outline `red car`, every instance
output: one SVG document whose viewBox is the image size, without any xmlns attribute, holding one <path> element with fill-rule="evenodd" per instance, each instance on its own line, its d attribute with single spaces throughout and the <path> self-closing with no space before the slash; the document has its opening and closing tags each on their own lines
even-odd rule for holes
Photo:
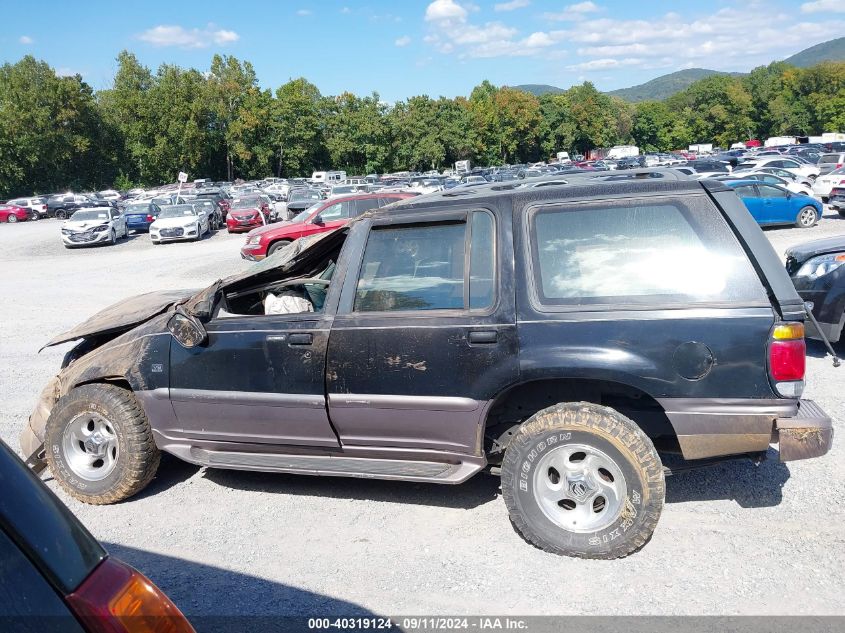
<svg viewBox="0 0 845 633">
<path fill-rule="evenodd" d="M 253 195 L 233 199 L 228 213 L 226 219 L 227 231 L 230 233 L 249 231 L 255 227 L 260 227 L 269 224 L 270 212 L 270 207 L 268 202 L 260 196 Z"/>
<path fill-rule="evenodd" d="M 14 223 L 20 221 L 25 221 L 29 218 L 31 213 L 28 209 L 14 205 L 4 204 L 0 204 L 0 222 Z"/>
<path fill-rule="evenodd" d="M 255 261 L 264 258 L 297 239 L 309 235 L 331 231 L 346 224 L 349 220 L 369 210 L 381 207 L 396 201 L 419 195 L 411 192 L 390 192 L 352 195 L 332 198 L 319 202 L 305 210 L 291 220 L 254 229 L 248 234 L 246 243 L 241 250 L 242 258 Z"/>
</svg>

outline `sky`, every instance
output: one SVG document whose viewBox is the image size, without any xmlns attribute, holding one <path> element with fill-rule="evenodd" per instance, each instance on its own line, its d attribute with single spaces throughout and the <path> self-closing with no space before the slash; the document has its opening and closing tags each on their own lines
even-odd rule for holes
<svg viewBox="0 0 845 633">
<path fill-rule="evenodd" d="M 49 63 L 61 74 L 79 74 L 96 89 L 109 88 L 116 70 L 116 54 L 127 48 L 152 70 L 164 63 L 207 70 L 214 53 L 234 56 L 254 64 L 261 87 L 274 89 L 291 78 L 306 77 L 326 95 L 350 91 L 360 95 L 376 91 L 387 103 L 424 93 L 432 97 L 466 95 L 485 78 L 497 85 L 548 84 L 565 88 L 589 79 L 602 91 L 632 86 L 669 72 L 694 67 L 744 72 L 845 33 L 845 0 L 588 0 L 577 2 L 557 0 L 244 0 L 158 0 L 109 2 L 101 0 L 0 0 L 0 62 L 15 62 L 28 53 Z"/>
</svg>

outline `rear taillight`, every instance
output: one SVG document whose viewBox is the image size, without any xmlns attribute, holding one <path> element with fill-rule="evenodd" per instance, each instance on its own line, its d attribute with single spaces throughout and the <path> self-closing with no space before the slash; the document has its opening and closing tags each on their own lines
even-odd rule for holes
<svg viewBox="0 0 845 633">
<path fill-rule="evenodd" d="M 95 633 L 194 633 L 194 629 L 184 616 L 165 594 L 140 572 L 115 559 L 107 558 L 94 571 L 75 591 L 66 598 L 69 605 L 88 631 Z"/>
<path fill-rule="evenodd" d="M 155 217 L 151 215 L 147 215 L 146 217 L 146 221 L 148 222 L 152 222 L 155 221 Z"/>
<path fill-rule="evenodd" d="M 769 373 L 776 392 L 785 397 L 799 397 L 803 391 L 806 362 L 806 347 L 804 339 L 804 323 L 785 323 L 777 325 L 772 329 L 769 347 Z"/>
</svg>

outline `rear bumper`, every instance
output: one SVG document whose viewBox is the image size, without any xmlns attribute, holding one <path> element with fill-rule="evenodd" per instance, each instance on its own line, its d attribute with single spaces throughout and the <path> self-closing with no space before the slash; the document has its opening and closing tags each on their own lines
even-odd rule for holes
<svg viewBox="0 0 845 633">
<path fill-rule="evenodd" d="M 831 446 L 833 433 L 830 417 L 816 404 L 809 400 L 774 399 L 770 400 L 750 399 L 660 399 L 659 401 L 674 429 L 684 458 L 690 460 L 750 453 L 765 452 L 771 443 L 779 443 L 781 462 L 820 456 L 828 452 Z"/>
<path fill-rule="evenodd" d="M 800 400 L 797 414 L 793 417 L 779 418 L 775 421 L 775 434 L 774 438 L 779 445 L 780 461 L 791 461 L 818 457 L 827 453 L 832 446 L 833 436 L 832 420 L 813 400 Z"/>
</svg>

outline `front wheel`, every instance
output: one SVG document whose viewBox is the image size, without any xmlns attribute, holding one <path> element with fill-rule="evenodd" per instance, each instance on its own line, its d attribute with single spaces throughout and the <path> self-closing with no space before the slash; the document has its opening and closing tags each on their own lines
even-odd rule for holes
<svg viewBox="0 0 845 633">
<path fill-rule="evenodd" d="M 55 215 L 56 219 L 63 220 L 67 218 L 67 213 L 64 209 L 60 209 L 55 212 Z"/>
<path fill-rule="evenodd" d="M 289 245 L 291 242 L 287 240 L 281 240 L 274 243 L 269 247 L 268 252 L 268 256 L 272 255 L 279 250 Z"/>
<path fill-rule="evenodd" d="M 14 213 L 10 213 L 7 217 L 7 223 L 14 223 L 18 222 L 18 218 L 17 217 Z"/>
<path fill-rule="evenodd" d="M 502 493 L 513 525 L 527 541 L 547 552 L 582 558 L 609 559 L 624 557 L 638 550 L 651 538 L 663 507 L 665 488 L 662 464 L 651 441 L 635 423 L 610 408 L 583 402 L 556 405 L 540 411 L 524 422 L 507 448 L 502 466 Z"/>
<path fill-rule="evenodd" d="M 75 388 L 56 403 L 47 421 L 45 432 L 45 447 L 47 461 L 56 480 L 67 493 L 82 502 L 99 505 L 119 502 L 140 492 L 154 477 L 160 461 L 160 453 L 154 442 L 149 421 L 131 391 L 109 384 L 89 384 Z"/>
<path fill-rule="evenodd" d="M 800 228 L 809 228 L 815 225 L 818 220 L 818 212 L 814 207 L 807 205 L 800 210 L 796 219 L 796 226 Z"/>
</svg>

